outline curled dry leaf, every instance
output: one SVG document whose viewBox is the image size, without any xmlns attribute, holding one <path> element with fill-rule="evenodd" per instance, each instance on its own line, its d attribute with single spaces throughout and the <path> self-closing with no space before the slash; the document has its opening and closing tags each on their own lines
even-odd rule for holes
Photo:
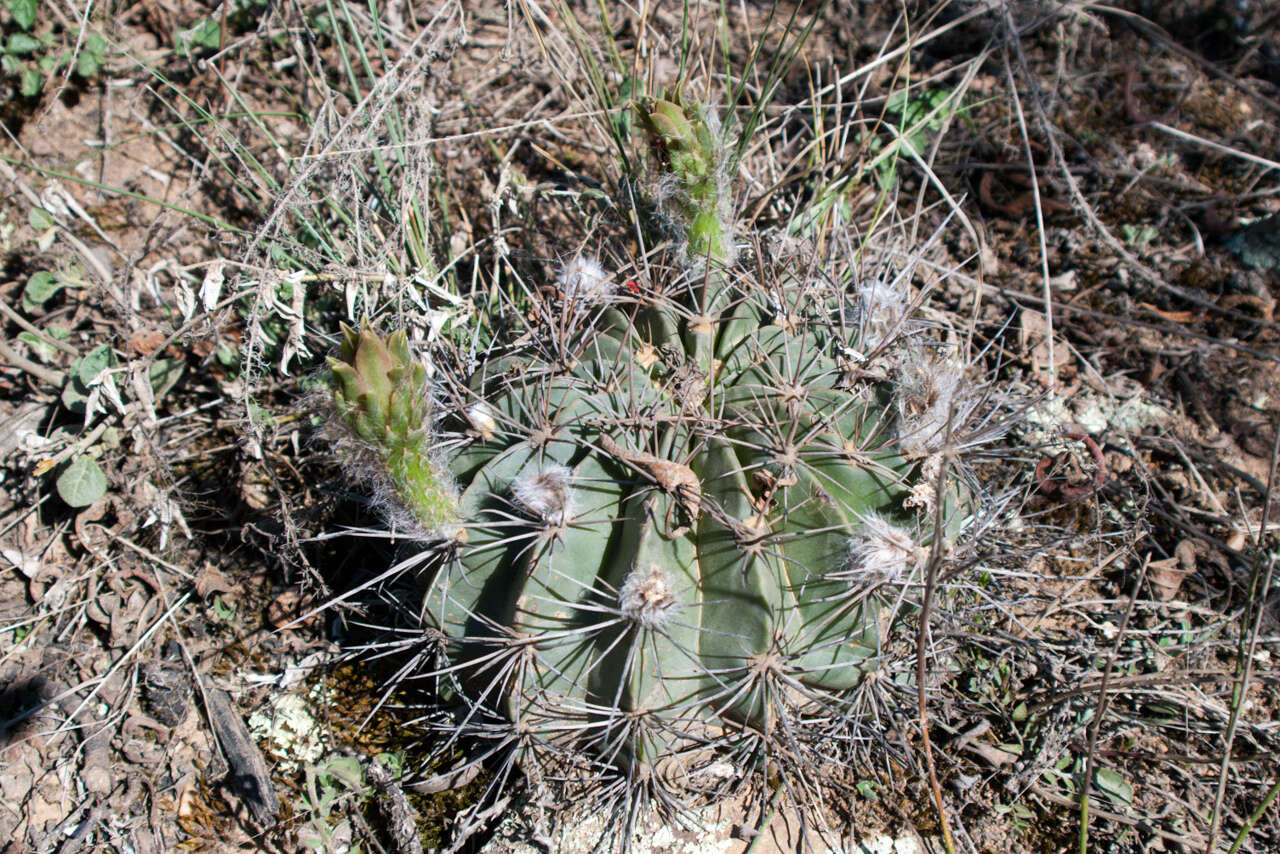
<svg viewBox="0 0 1280 854">
<path fill-rule="evenodd" d="M 1171 601 L 1179 595 L 1183 581 L 1196 569 L 1196 553 L 1195 544 L 1190 540 L 1182 540 L 1176 547 L 1174 556 L 1158 561 L 1151 561 L 1148 565 L 1148 573 L 1155 595 L 1162 601 Z"/>
</svg>

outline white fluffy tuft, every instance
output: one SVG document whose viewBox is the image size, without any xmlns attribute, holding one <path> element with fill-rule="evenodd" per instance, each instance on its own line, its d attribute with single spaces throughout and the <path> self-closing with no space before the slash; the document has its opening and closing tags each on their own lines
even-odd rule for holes
<svg viewBox="0 0 1280 854">
<path fill-rule="evenodd" d="M 568 524 L 573 515 L 572 498 L 572 472 L 564 466 L 552 465 L 541 469 L 525 471 L 511 485 L 511 494 L 517 504 L 535 518 L 550 525 L 561 526 Z"/>
<path fill-rule="evenodd" d="M 633 569 L 626 578 L 619 592 L 619 607 L 622 615 L 648 629 L 660 628 L 666 623 L 677 600 L 673 579 L 670 574 L 658 566 L 652 565 L 646 570 Z"/>
<path fill-rule="evenodd" d="M 900 334 L 909 312 L 909 303 L 904 287 L 875 278 L 870 280 L 858 290 L 859 312 L 862 335 L 861 346 L 864 352 L 871 351 L 883 344 L 889 337 Z"/>
<path fill-rule="evenodd" d="M 561 268 L 557 280 L 563 296 L 566 300 L 590 304 L 601 301 L 611 293 L 613 283 L 598 260 L 590 256 L 578 254 Z"/>
<path fill-rule="evenodd" d="M 914 458 L 926 456 L 940 449 L 946 441 L 949 423 L 952 430 L 958 430 L 970 415 L 964 400 L 963 369 L 954 360 L 947 357 L 920 352 L 908 358 L 902 368 L 898 393 L 900 443 L 907 456 Z"/>
<path fill-rule="evenodd" d="M 921 559 L 922 549 L 906 530 L 875 514 L 869 514 L 862 518 L 863 531 L 848 542 L 848 560 L 843 575 L 861 587 L 869 587 L 903 582 Z"/>
</svg>

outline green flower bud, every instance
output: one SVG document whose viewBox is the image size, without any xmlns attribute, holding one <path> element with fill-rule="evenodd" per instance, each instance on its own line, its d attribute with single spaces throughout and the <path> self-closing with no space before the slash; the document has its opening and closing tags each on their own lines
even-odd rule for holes
<svg viewBox="0 0 1280 854">
<path fill-rule="evenodd" d="M 365 324 L 358 333 L 343 325 L 342 359 L 328 359 L 335 410 L 342 423 L 376 455 L 382 472 L 392 488 L 392 492 L 425 531 L 438 533 L 452 525 L 456 516 L 456 500 L 450 476 L 434 464 L 431 452 L 431 402 L 426 367 L 413 356 L 403 329 L 383 339 Z"/>
</svg>

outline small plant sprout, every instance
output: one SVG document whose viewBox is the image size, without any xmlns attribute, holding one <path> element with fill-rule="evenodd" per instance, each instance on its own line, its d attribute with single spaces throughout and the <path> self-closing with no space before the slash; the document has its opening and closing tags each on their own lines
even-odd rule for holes
<svg viewBox="0 0 1280 854">
<path fill-rule="evenodd" d="M 719 120 L 703 105 L 689 101 L 676 92 L 664 98 L 646 100 L 638 109 L 639 116 L 663 169 L 656 178 L 656 195 L 671 211 L 674 220 L 680 223 L 687 258 L 696 264 L 706 259 L 728 266 L 736 258 L 731 211 L 731 199 L 725 149 Z"/>
<path fill-rule="evenodd" d="M 373 471 L 377 492 L 390 495 L 407 510 L 415 526 L 426 536 L 444 536 L 456 521 L 457 499 L 452 477 L 439 460 L 433 448 L 432 423 L 433 410 L 426 365 L 413 355 L 403 330 L 383 339 L 366 326 L 359 332 L 344 326 L 340 358 L 329 358 L 334 406 L 338 420 L 346 427 L 359 453 L 349 464 L 356 471 Z"/>
</svg>

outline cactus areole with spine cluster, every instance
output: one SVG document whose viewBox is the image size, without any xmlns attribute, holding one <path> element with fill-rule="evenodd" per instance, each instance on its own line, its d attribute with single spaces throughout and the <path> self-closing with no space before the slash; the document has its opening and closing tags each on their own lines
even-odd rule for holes
<svg viewBox="0 0 1280 854">
<path fill-rule="evenodd" d="M 958 373 L 924 345 L 904 340 L 905 297 L 895 308 L 883 282 L 867 288 L 845 275 L 781 275 L 762 285 L 735 268 L 729 187 L 719 132 L 700 107 L 673 96 L 641 103 L 638 111 L 662 171 L 659 196 L 683 235 L 682 260 L 663 282 L 614 295 L 595 262 L 567 266 L 557 294 L 525 310 L 529 328 L 470 377 L 429 379 L 402 335 L 346 330 L 341 359 L 331 360 L 336 410 L 355 438 L 381 461 L 385 483 L 433 541 L 439 558 L 425 578 L 426 613 L 447 642 L 448 665 L 470 707 L 505 718 L 523 745 L 592 767 L 634 771 L 746 738 L 763 739 L 814 712 L 829 723 L 849 711 L 847 700 L 881 663 L 883 639 L 907 588 L 918 587 L 939 527 L 954 537 L 970 504 L 941 461 L 947 436 L 964 414 Z"/>
</svg>

